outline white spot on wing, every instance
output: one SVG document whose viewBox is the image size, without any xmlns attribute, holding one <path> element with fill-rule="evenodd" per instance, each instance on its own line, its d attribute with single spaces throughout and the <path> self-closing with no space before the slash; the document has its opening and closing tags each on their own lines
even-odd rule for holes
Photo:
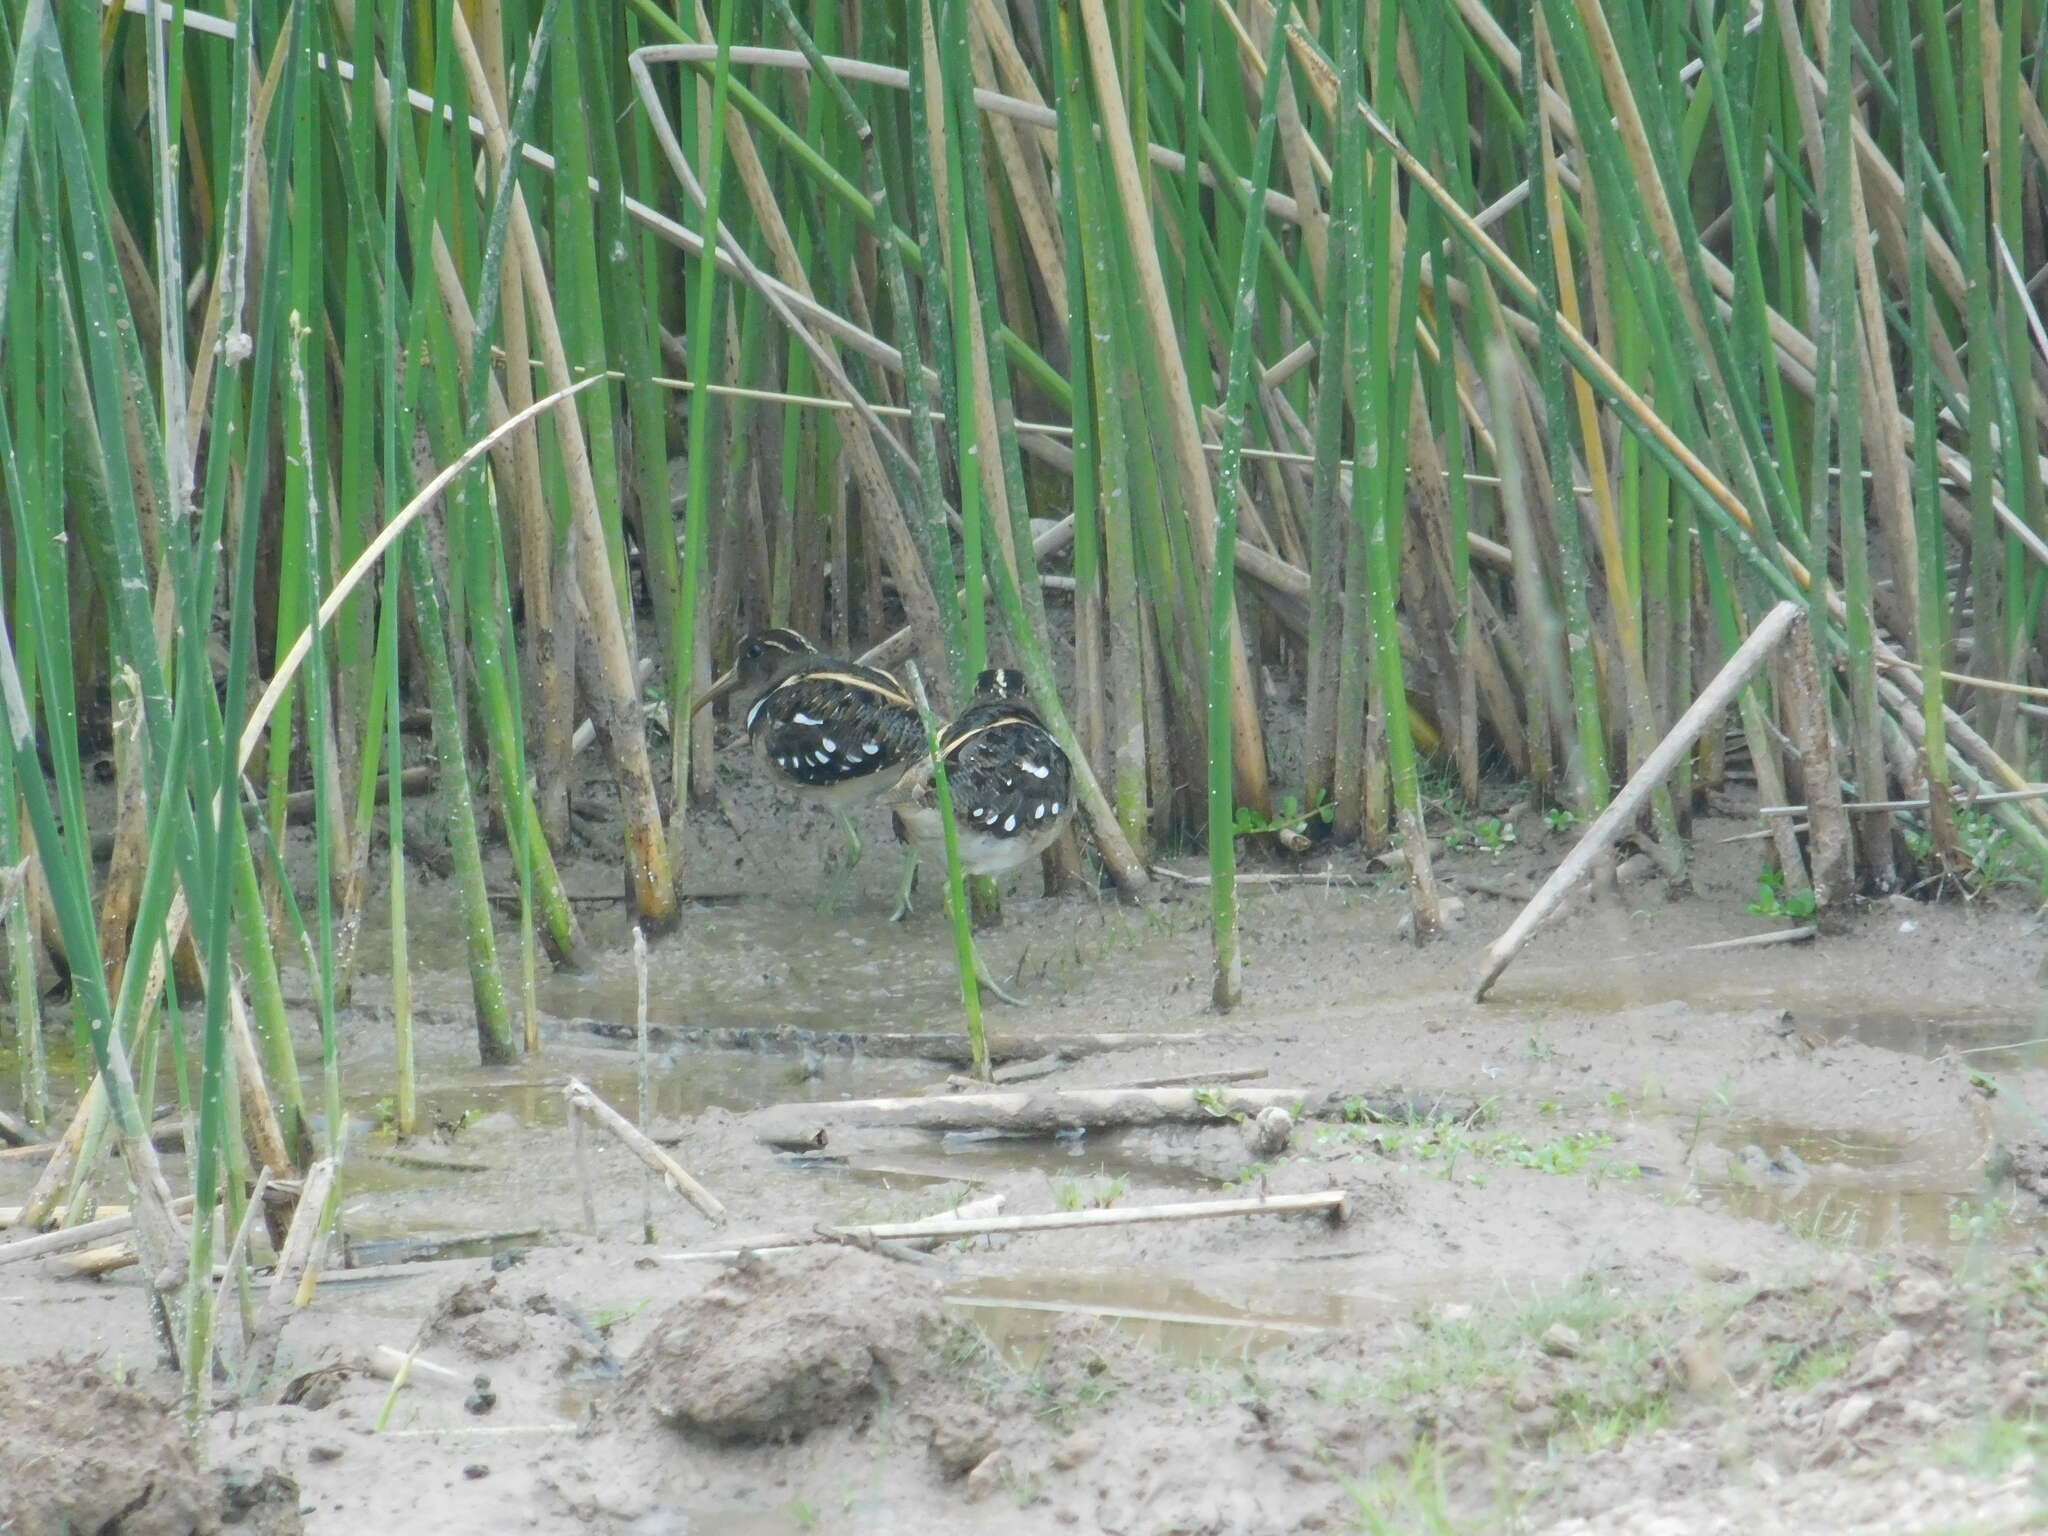
<svg viewBox="0 0 2048 1536">
<path fill-rule="evenodd" d="M 836 752 L 838 743 L 832 738 L 828 736 L 820 738 L 820 745 L 827 754 Z"/>
<path fill-rule="evenodd" d="M 1017 825 L 1016 817 L 1013 813 L 1005 818 L 1003 824 L 1003 830 L 1006 832 L 1014 832 Z"/>
<path fill-rule="evenodd" d="M 824 721 L 812 717 L 799 710 L 793 717 L 794 724 L 813 727 L 822 725 Z"/>
<path fill-rule="evenodd" d="M 1041 802 L 1034 809 L 1033 816 L 1035 820 L 1041 820 L 1047 815 L 1047 807 L 1045 803 Z"/>
<path fill-rule="evenodd" d="M 1050 768 L 1027 759 L 1020 760 L 1020 767 L 1025 771 L 1040 779 L 1044 779 L 1049 776 Z"/>
<path fill-rule="evenodd" d="M 881 747 L 878 742 L 870 740 L 863 743 L 861 750 L 864 755 L 871 756 L 880 755 Z"/>
</svg>

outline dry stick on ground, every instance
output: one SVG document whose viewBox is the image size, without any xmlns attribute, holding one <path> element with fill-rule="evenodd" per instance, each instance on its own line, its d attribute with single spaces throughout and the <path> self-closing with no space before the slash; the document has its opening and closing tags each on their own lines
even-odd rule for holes
<svg viewBox="0 0 2048 1536">
<path fill-rule="evenodd" d="M 732 1262 L 746 1255 L 784 1252 L 834 1241 L 897 1255 L 906 1250 L 925 1252 L 937 1247 L 944 1238 L 938 1235 L 921 1235 L 926 1227 L 941 1222 L 982 1221 L 998 1217 L 1007 1197 L 999 1193 L 964 1203 L 949 1212 L 898 1224 L 899 1236 L 883 1238 L 861 1228 L 841 1229 L 818 1228 L 806 1233 L 769 1233 L 741 1246 L 714 1250 L 689 1250 L 660 1256 L 670 1262 L 717 1261 Z"/>
<path fill-rule="evenodd" d="M 270 1374 L 285 1319 L 296 1304 L 304 1278 L 313 1273 L 319 1251 L 324 1247 L 325 1209 L 334 1186 L 337 1165 L 331 1157 L 313 1162 L 301 1184 L 297 1207 L 266 1298 L 244 1352 L 242 1383 L 246 1393 Z"/>
<path fill-rule="evenodd" d="M 580 1080 L 571 1078 L 563 1090 L 571 1111 L 584 1113 L 619 1140 L 651 1169 L 661 1176 L 677 1194 L 688 1201 L 714 1223 L 722 1223 L 727 1215 L 723 1204 L 664 1151 Z"/>
<path fill-rule="evenodd" d="M 887 1059 L 922 1059 L 953 1065 L 971 1062 L 970 1042 L 963 1033 L 830 1031 L 791 1026 L 651 1026 L 648 1036 L 655 1045 L 758 1052 L 810 1053 L 831 1051 Z M 1006 1062 L 1053 1056 L 1068 1060 L 1111 1051 L 1201 1045 L 1214 1039 L 1208 1031 L 1185 1032 L 1076 1032 L 1013 1036 L 992 1034 L 987 1038 L 991 1061 Z M 636 1028 L 610 1020 L 580 1019 L 566 1022 L 571 1029 L 612 1039 L 633 1040 Z"/>
<path fill-rule="evenodd" d="M 737 1257 L 740 1252 L 757 1253 L 830 1242 L 870 1245 L 915 1238 L 942 1241 L 964 1238 L 1083 1228 L 1177 1222 L 1238 1216 L 1319 1214 L 1337 1223 L 1347 1216 L 1347 1196 L 1340 1189 L 1321 1192 L 1238 1199 L 981 1218 L 941 1217 L 902 1223 L 820 1228 L 809 1234 L 776 1234 L 742 1250 L 688 1251 L 660 1256 L 669 1262 L 696 1262 Z"/>
<path fill-rule="evenodd" d="M 1213 1071 L 1205 1073 L 1192 1073 L 1144 1079 L 1116 1086 L 1119 1090 L 1209 1086 L 1260 1080 L 1268 1076 L 1268 1069 L 1264 1067 L 1247 1067 Z"/>
<path fill-rule="evenodd" d="M 1541 924 L 1637 816 L 1658 784 L 1664 781 L 1707 728 L 1727 709 L 1794 625 L 1804 621 L 1805 610 L 1787 599 L 1771 610 L 1667 734 L 1504 933 L 1489 948 L 1472 996 L 1481 1002 L 1497 978 Z"/>
<path fill-rule="evenodd" d="M 407 1380 L 426 1380 L 466 1393 L 474 1384 L 474 1376 L 422 1358 L 391 1346 L 379 1345 L 361 1354 L 356 1361 L 358 1368 L 367 1374 L 386 1381 L 397 1381 L 402 1372 Z"/>
<path fill-rule="evenodd" d="M 104 1239 L 130 1231 L 134 1224 L 133 1212 L 125 1212 L 74 1227 L 41 1234 L 0 1245 L 0 1265 L 90 1246 Z M 192 1198 L 185 1195 L 171 1204 L 172 1214 L 183 1215 L 191 1210 Z"/>
<path fill-rule="evenodd" d="M 884 1098 L 770 1106 L 748 1117 L 759 1139 L 776 1146 L 823 1145 L 821 1126 L 889 1127 L 928 1130 L 995 1130 L 1044 1135 L 1079 1127 L 1092 1130 L 1166 1124 L 1224 1122 L 1276 1106 L 1308 1115 L 1358 1113 L 1370 1118 L 1407 1118 L 1438 1113 L 1457 1115 L 1471 1111 L 1472 1105 L 1436 1105 L 1430 1100 L 1381 1095 L 1316 1094 L 1305 1088 L 1249 1089 L 1207 1086 L 1190 1088 L 1043 1090 L 951 1095 L 931 1098 Z"/>
</svg>

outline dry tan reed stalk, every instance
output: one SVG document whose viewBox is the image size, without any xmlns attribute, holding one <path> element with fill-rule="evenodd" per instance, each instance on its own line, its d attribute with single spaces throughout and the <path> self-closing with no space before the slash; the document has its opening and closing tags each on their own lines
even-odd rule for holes
<svg viewBox="0 0 2048 1536">
<path fill-rule="evenodd" d="M 130 1231 L 136 1222 L 133 1211 L 124 1207 L 119 1214 L 107 1216 L 89 1223 L 0 1244 L 0 1265 L 13 1263 L 90 1246 L 104 1239 Z M 189 1195 L 171 1202 L 170 1211 L 177 1215 L 188 1214 L 194 1203 Z M 18 1222 L 21 1208 L 13 1208 Z"/>
<path fill-rule="evenodd" d="M 743 1253 L 778 1251 L 827 1241 L 865 1247 L 914 1239 L 938 1242 L 983 1236 L 1014 1235 L 1069 1229 L 1183 1222 L 1253 1215 L 1320 1215 L 1332 1223 L 1342 1222 L 1348 1214 L 1348 1197 L 1341 1189 L 1312 1193 L 1010 1216 L 930 1218 L 912 1222 L 819 1228 L 808 1234 L 774 1234 L 747 1248 L 681 1252 L 659 1256 L 667 1262 L 729 1261 Z"/>
<path fill-rule="evenodd" d="M 571 1078 L 563 1091 L 572 1111 L 588 1115 L 592 1121 L 616 1138 L 665 1181 L 671 1189 L 715 1223 L 722 1223 L 726 1216 L 725 1206 L 666 1152 L 579 1079 Z"/>
<path fill-rule="evenodd" d="M 334 1188 L 338 1164 L 330 1157 L 313 1162 L 301 1183 L 296 1209 L 273 1275 L 271 1286 L 245 1345 L 242 1379 L 244 1393 L 255 1390 L 271 1373 L 285 1320 L 295 1308 L 307 1304 L 302 1293 L 317 1277 L 318 1261 L 326 1242 L 326 1207 Z"/>
<path fill-rule="evenodd" d="M 1743 690 L 1794 626 L 1805 621 L 1805 612 L 1797 603 L 1781 601 L 1757 623 L 1750 635 L 1636 771 L 1504 933 L 1489 947 L 1473 991 L 1474 1001 L 1483 1000 L 1497 978 L 1566 895 L 1589 872 L 1593 864 L 1634 821 L 1656 787 L 1662 784 L 1694 744 Z"/>
</svg>

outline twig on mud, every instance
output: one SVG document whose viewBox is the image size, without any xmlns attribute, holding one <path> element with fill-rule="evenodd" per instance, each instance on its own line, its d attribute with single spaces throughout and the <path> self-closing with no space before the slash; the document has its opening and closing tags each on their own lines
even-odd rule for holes
<svg viewBox="0 0 2048 1536">
<path fill-rule="evenodd" d="M 1154 1089 L 1228 1084 L 1261 1080 L 1269 1075 L 1269 1069 L 1262 1067 L 1248 1067 L 1150 1078 L 1114 1085 L 1118 1089 Z"/>
<path fill-rule="evenodd" d="M 131 1230 L 134 1224 L 133 1212 L 125 1212 L 81 1225 L 0 1244 L 0 1265 L 91 1246 L 106 1238 Z M 183 1215 L 190 1211 L 192 1204 L 191 1196 L 176 1199 L 171 1206 L 172 1214 Z"/>
<path fill-rule="evenodd" d="M 1955 809 L 1964 810 L 1980 805 L 2029 801 L 2048 798 L 2048 784 L 2038 784 L 2019 790 L 1979 793 L 1962 792 L 1955 795 L 1952 802 Z M 1850 812 L 1879 812 L 1925 810 L 1930 806 L 1929 799 L 1923 797 L 1897 800 L 1843 802 L 1841 809 Z M 1806 815 L 1810 807 L 1802 804 L 1757 807 L 1752 814 L 1760 818 Z"/>
<path fill-rule="evenodd" d="M 1318 1095 L 1305 1088 L 1242 1089 L 1205 1084 L 1201 1086 L 1116 1089 L 1026 1090 L 931 1097 L 828 1101 L 767 1107 L 749 1116 L 758 1139 L 772 1146 L 821 1145 L 819 1123 L 890 1127 L 935 1131 L 994 1130 L 1046 1135 L 1075 1128 L 1094 1130 L 1252 1118 L 1272 1105 L 1306 1116 L 1327 1115 L 1366 1119 L 1408 1119 L 1447 1115 L 1457 1118 L 1477 1111 L 1471 1104 L 1445 1105 L 1413 1097 L 1336 1093 Z"/>
<path fill-rule="evenodd" d="M 650 1041 L 657 1046 L 800 1054 L 836 1052 L 882 1059 L 923 1059 L 956 1066 L 970 1063 L 969 1043 L 964 1033 L 818 1030 L 794 1026 L 766 1027 L 666 1026 L 655 1024 L 649 1030 Z M 1209 1031 L 1133 1032 L 1075 1032 L 1012 1035 L 990 1034 L 988 1042 L 992 1062 L 1013 1062 L 1050 1055 L 1070 1060 L 1109 1051 L 1202 1045 L 1218 1038 Z M 563 1027 L 609 1039 L 633 1040 L 638 1032 L 634 1026 L 600 1018 L 563 1020 Z"/>
<path fill-rule="evenodd" d="M 1367 882 L 1355 876 L 1335 873 L 1333 865 L 1318 871 L 1257 871 L 1241 873 L 1235 877 L 1238 884 L 1285 886 L 1323 886 L 1364 887 Z M 1197 887 L 1208 887 L 1211 883 L 1210 877 L 1192 875 L 1163 866 L 1151 866 L 1151 873 L 1173 883 Z"/>
<path fill-rule="evenodd" d="M 379 1345 L 363 1353 L 356 1364 L 365 1374 L 400 1385 L 407 1379 L 423 1379 L 466 1392 L 472 1386 L 473 1376 L 420 1357 L 416 1349 L 407 1351 L 386 1345 Z"/>
<path fill-rule="evenodd" d="M 1475 1001 L 1483 1001 L 1490 988 L 1543 922 L 1613 842 L 1622 834 L 1697 740 L 1737 697 L 1796 623 L 1804 621 L 1805 611 L 1788 599 L 1772 608 L 1654 749 L 1513 922 L 1489 948 L 1472 994 Z"/>
<path fill-rule="evenodd" d="M 1334 1223 L 1346 1219 L 1348 1198 L 1341 1189 L 1321 1192 L 1238 1199 L 988 1217 L 945 1216 L 910 1222 L 841 1227 L 820 1227 L 809 1233 L 776 1234 L 741 1248 L 706 1251 L 695 1250 L 659 1255 L 667 1262 L 695 1262 L 737 1259 L 741 1253 L 769 1253 L 827 1242 L 864 1244 L 926 1239 L 936 1242 L 983 1236 L 1008 1235 L 1088 1227 L 1165 1223 L 1253 1215 L 1322 1215 Z"/>
<path fill-rule="evenodd" d="M 1683 946 L 1673 949 L 1640 952 L 1617 957 L 1613 964 L 1661 958 L 1677 954 L 1721 952 L 1769 947 L 1808 941 L 1817 936 L 1818 930 L 1814 924 L 1800 927 Z"/>
<path fill-rule="evenodd" d="M 727 1215 L 723 1204 L 663 1150 L 579 1079 L 571 1078 L 563 1091 L 573 1113 L 580 1111 L 619 1140 L 644 1163 L 663 1178 L 676 1193 L 688 1201 L 714 1223 L 722 1223 Z"/>
</svg>

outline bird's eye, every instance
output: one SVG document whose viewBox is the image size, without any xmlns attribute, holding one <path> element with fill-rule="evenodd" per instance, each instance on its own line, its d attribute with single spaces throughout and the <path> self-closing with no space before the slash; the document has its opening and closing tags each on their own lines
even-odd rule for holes
<svg viewBox="0 0 2048 1536">
<path fill-rule="evenodd" d="M 749 643 L 745 649 L 746 656 L 750 659 L 756 659 L 763 654 L 763 647 L 759 641 Z"/>
</svg>

